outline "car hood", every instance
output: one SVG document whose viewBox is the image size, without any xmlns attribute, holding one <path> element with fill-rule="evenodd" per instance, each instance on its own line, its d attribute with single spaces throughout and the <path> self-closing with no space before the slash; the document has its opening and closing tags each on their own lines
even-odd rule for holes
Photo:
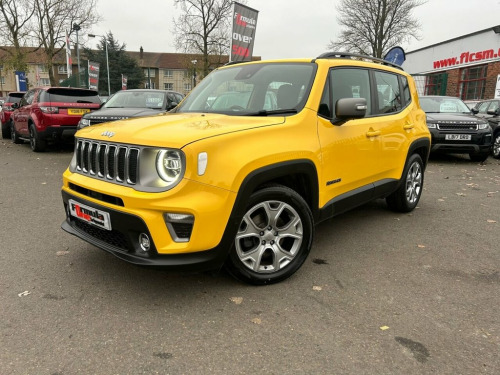
<svg viewBox="0 0 500 375">
<path fill-rule="evenodd" d="M 426 113 L 427 121 L 439 122 L 442 121 L 465 122 L 472 122 L 476 123 L 483 122 L 471 114 L 449 113 Z"/>
<path fill-rule="evenodd" d="M 83 128 L 77 132 L 76 137 L 81 138 L 88 138 L 107 142 L 143 145 L 158 147 L 164 147 L 181 148 L 188 144 L 199 140 L 224 134 L 261 127 L 280 124 L 285 121 L 285 117 L 248 117 L 217 114 L 185 113 L 165 113 L 154 116 L 115 121 Z"/>
<path fill-rule="evenodd" d="M 83 116 L 86 119 L 110 120 L 127 119 L 125 118 L 155 115 L 163 112 L 161 110 L 146 108 L 101 108 L 101 109 L 91 112 Z"/>
</svg>

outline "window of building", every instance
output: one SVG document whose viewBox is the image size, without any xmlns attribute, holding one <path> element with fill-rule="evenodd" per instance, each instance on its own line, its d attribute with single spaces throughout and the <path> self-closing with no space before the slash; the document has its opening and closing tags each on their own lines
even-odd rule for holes
<svg viewBox="0 0 500 375">
<path fill-rule="evenodd" d="M 50 86 L 50 79 L 48 78 L 40 78 L 40 85 L 43 86 Z"/>
<path fill-rule="evenodd" d="M 3 76 L 1 76 L 0 79 L 1 84 L 3 85 L 7 84 L 5 82 L 5 77 Z"/>
<path fill-rule="evenodd" d="M 147 84 L 149 83 L 147 82 L 144 83 L 144 88 L 149 89 L 156 89 L 155 82 L 153 81 L 151 81 L 151 85 Z"/>
<path fill-rule="evenodd" d="M 425 85 L 425 92 L 424 90 L 425 95 L 439 95 L 443 96 L 446 95 L 447 79 L 447 73 L 437 73 L 426 76 Z"/>
<path fill-rule="evenodd" d="M 459 97 L 463 100 L 471 100 L 480 99 L 484 98 L 484 94 L 486 85 L 487 65 L 482 65 L 466 68 L 461 69 L 460 73 L 459 88 Z"/>
<path fill-rule="evenodd" d="M 164 69 L 164 77 L 167 78 L 173 78 L 173 71 L 169 69 Z"/>
<path fill-rule="evenodd" d="M 38 66 L 37 64 L 37 69 L 38 73 L 48 73 L 48 71 L 45 65 L 41 64 L 39 64 Z"/>
<path fill-rule="evenodd" d="M 189 83 L 185 83 L 184 86 L 184 90 L 186 91 L 190 91 L 191 89 L 191 84 Z"/>
<path fill-rule="evenodd" d="M 67 74 L 67 66 L 65 65 L 59 65 L 58 68 L 58 73 L 61 74 Z"/>
<path fill-rule="evenodd" d="M 143 68 L 145 77 L 155 77 L 155 69 L 147 68 Z"/>
<path fill-rule="evenodd" d="M 173 83 L 164 83 L 164 89 L 167 90 L 173 90 Z"/>
</svg>

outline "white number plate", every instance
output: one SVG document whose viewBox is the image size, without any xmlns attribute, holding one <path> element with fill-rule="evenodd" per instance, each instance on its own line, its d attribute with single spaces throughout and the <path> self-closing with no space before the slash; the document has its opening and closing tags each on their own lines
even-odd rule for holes
<svg viewBox="0 0 500 375">
<path fill-rule="evenodd" d="M 71 215 L 89 224 L 93 225 L 102 229 L 111 230 L 111 225 L 109 213 L 104 211 L 93 208 L 70 199 L 68 202 L 69 206 L 69 211 Z"/>
<path fill-rule="evenodd" d="M 446 134 L 445 136 L 445 140 L 471 140 L 471 135 L 467 134 Z"/>
</svg>

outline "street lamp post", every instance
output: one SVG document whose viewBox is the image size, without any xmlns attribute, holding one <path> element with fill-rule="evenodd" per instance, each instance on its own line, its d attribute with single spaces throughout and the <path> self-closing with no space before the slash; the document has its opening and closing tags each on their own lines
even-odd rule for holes
<svg viewBox="0 0 500 375">
<path fill-rule="evenodd" d="M 88 34 L 89 37 L 93 38 L 97 36 L 99 36 L 103 38 L 105 43 L 106 62 L 107 66 L 107 72 L 108 90 L 108 96 L 110 96 L 110 77 L 109 64 L 108 45 L 107 41 L 105 36 L 93 34 Z"/>
<path fill-rule="evenodd" d="M 193 70 L 193 84 L 192 88 L 193 90 L 196 85 L 196 68 L 197 60 L 196 59 L 191 61 L 191 63 L 194 65 Z"/>
<path fill-rule="evenodd" d="M 77 55 L 78 73 L 78 77 L 77 82 L 79 88 L 80 86 L 80 63 L 79 44 L 79 36 L 78 32 L 81 28 L 79 24 L 75 23 L 73 23 L 71 31 L 76 31 L 76 45 Z"/>
</svg>

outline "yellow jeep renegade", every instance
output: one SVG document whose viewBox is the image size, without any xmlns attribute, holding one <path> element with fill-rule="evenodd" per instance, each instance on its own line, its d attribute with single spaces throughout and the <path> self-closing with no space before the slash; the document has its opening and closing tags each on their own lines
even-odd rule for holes
<svg viewBox="0 0 500 375">
<path fill-rule="evenodd" d="M 385 198 L 389 207 L 395 211 L 408 212 L 415 208 L 423 191 L 424 172 L 430 149 L 430 138 L 413 79 L 399 67 L 379 59 L 342 53 L 328 53 L 313 59 L 296 59 L 229 64 L 212 72 L 170 113 L 103 124 L 82 129 L 76 135 L 74 156 L 63 178 L 62 194 L 67 217 L 62 225 L 63 229 L 122 259 L 136 264 L 200 270 L 218 268 L 223 265 L 238 279 L 255 284 L 266 284 L 280 281 L 290 276 L 303 264 L 311 248 L 315 224 L 373 199 Z"/>
</svg>

